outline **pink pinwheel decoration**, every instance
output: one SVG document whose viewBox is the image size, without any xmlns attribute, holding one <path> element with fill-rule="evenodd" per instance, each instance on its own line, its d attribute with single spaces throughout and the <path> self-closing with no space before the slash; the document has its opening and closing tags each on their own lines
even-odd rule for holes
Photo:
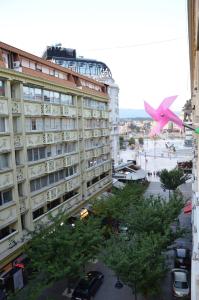
<svg viewBox="0 0 199 300">
<path fill-rule="evenodd" d="M 158 135 L 161 131 L 164 126 L 170 121 L 174 122 L 176 124 L 180 127 L 184 126 L 183 125 L 183 123 L 181 119 L 169 109 L 169 107 L 174 101 L 177 97 L 178 96 L 170 96 L 172 97 L 165 98 L 159 106 L 157 110 L 156 110 L 150 106 L 147 102 L 144 102 L 145 110 L 157 123 L 152 129 L 149 135 L 151 136 Z"/>
</svg>

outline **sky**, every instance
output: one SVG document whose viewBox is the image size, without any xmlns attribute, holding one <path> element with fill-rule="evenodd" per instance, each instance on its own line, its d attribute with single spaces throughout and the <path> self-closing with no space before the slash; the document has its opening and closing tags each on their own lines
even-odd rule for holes
<svg viewBox="0 0 199 300">
<path fill-rule="evenodd" d="M 189 63 L 187 29 L 186 0 L 69 0 L 0 0 L 0 9 L 1 13 L 0 24 L 0 41 L 34 54 L 41 57 L 47 45 L 62 43 L 63 47 L 76 49 L 78 55 L 102 61 L 108 65 L 111 70 L 114 79 L 120 88 L 119 99 L 120 108 L 142 109 L 144 100 L 148 101 L 152 106 L 157 107 L 166 96 L 179 95 L 172 107 L 175 110 L 181 110 L 186 100 L 190 98 L 189 77 Z"/>
</svg>

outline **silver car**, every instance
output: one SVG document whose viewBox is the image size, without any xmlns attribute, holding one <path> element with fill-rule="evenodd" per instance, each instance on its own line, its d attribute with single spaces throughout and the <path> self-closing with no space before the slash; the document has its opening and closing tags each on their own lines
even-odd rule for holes
<svg viewBox="0 0 199 300">
<path fill-rule="evenodd" d="M 177 298 L 185 298 L 189 296 L 190 292 L 190 290 L 188 280 L 188 272 L 187 270 L 179 269 L 175 268 L 177 269 L 172 269 L 173 287 L 173 295 Z"/>
</svg>

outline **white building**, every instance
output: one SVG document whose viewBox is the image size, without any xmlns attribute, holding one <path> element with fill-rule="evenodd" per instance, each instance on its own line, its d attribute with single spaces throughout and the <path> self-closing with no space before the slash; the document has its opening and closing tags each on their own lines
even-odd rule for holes
<svg viewBox="0 0 199 300">
<path fill-rule="evenodd" d="M 198 28 L 199 20 L 199 0 L 187 0 L 188 14 L 188 21 L 189 43 L 190 65 L 191 87 L 191 94 L 192 114 L 193 126 L 198 128 L 199 118 L 199 59 L 199 26 Z M 194 179 L 193 184 L 192 211 L 192 238 L 193 242 L 192 251 L 192 258 L 191 281 L 191 300 L 199 300 L 199 154 L 198 150 L 199 140 L 199 135 L 194 133 L 193 132 L 194 147 L 193 170 Z"/>
<path fill-rule="evenodd" d="M 83 58 L 84 57 L 76 57 L 76 49 L 71 49 L 58 47 L 48 47 L 47 48 L 43 55 L 44 59 L 52 61 L 55 63 L 68 68 L 83 75 L 90 77 L 96 80 L 104 83 L 109 85 L 108 92 L 110 98 L 109 107 L 109 118 L 111 129 L 111 141 L 112 151 L 111 155 L 115 165 L 119 164 L 119 102 L 118 98 L 119 92 L 119 88 L 112 77 L 111 71 L 105 63 L 96 60 Z"/>
</svg>

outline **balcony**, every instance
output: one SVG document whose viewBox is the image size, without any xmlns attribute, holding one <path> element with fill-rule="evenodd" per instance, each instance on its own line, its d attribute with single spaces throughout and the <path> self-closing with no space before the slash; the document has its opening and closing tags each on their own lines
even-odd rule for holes
<svg viewBox="0 0 199 300">
<path fill-rule="evenodd" d="M 92 117 L 95 118 L 100 118 L 100 111 L 97 110 L 93 110 L 92 113 Z"/>
<path fill-rule="evenodd" d="M 101 148 L 96 148 L 98 149 L 94 149 L 93 152 L 93 156 L 96 157 L 100 156 L 102 153 Z"/>
<path fill-rule="evenodd" d="M 62 115 L 65 116 L 69 117 L 74 118 L 77 116 L 77 112 L 76 108 L 68 107 L 70 106 L 63 105 L 62 108 Z"/>
<path fill-rule="evenodd" d="M 64 159 L 64 166 L 66 167 L 77 164 L 78 162 L 79 164 L 79 160 L 78 155 L 73 155 L 69 156 L 65 156 Z"/>
<path fill-rule="evenodd" d="M 0 189 L 8 187 L 14 184 L 13 177 L 13 173 L 11 172 L 5 172 L 7 173 L 0 174 Z"/>
<path fill-rule="evenodd" d="M 54 159 L 55 165 L 55 170 L 58 170 L 63 168 L 64 166 L 64 158 L 63 157 L 55 160 Z"/>
<path fill-rule="evenodd" d="M 80 185 L 80 180 L 79 176 L 78 176 L 70 180 L 68 180 L 65 184 L 65 189 L 67 192 L 71 191 Z"/>
<path fill-rule="evenodd" d="M 89 159 L 93 157 L 93 152 L 94 151 L 90 150 L 85 152 L 86 154 L 86 159 Z"/>
<path fill-rule="evenodd" d="M 43 145 L 44 143 L 44 138 L 43 136 L 45 135 L 41 134 L 33 134 L 29 135 L 26 135 L 26 141 L 27 147 L 34 147 L 38 145 Z"/>
<path fill-rule="evenodd" d="M 8 105 L 7 100 L 4 100 L 0 99 L 0 114 L 3 115 L 8 115 Z"/>
<path fill-rule="evenodd" d="M 62 132 L 57 132 L 59 133 L 54 133 L 54 143 L 58 143 L 62 142 Z"/>
<path fill-rule="evenodd" d="M 93 131 L 93 137 L 100 137 L 101 135 L 101 130 L 97 129 L 96 129 L 94 130 Z"/>
<path fill-rule="evenodd" d="M 77 140 L 78 138 L 78 132 L 76 131 L 66 131 L 62 133 L 62 140 L 64 141 L 68 141 Z"/>
<path fill-rule="evenodd" d="M 41 104 L 37 103 L 24 103 L 24 113 L 25 115 L 36 116 L 41 116 Z"/>
<path fill-rule="evenodd" d="M 109 129 L 103 129 L 102 132 L 102 136 L 109 136 L 110 134 L 110 133 Z"/>
<path fill-rule="evenodd" d="M 31 203 L 32 209 L 36 209 L 42 206 L 46 203 L 46 192 L 42 192 L 44 193 L 41 193 L 31 198 Z"/>
<path fill-rule="evenodd" d="M 92 111 L 87 109 L 84 109 L 83 114 L 84 117 L 87 118 L 91 118 L 92 116 Z"/>
<path fill-rule="evenodd" d="M 42 175 L 46 173 L 46 163 L 44 162 L 45 163 L 36 164 L 38 165 L 30 166 L 28 169 L 29 177 L 31 178 L 36 177 Z"/>
<path fill-rule="evenodd" d="M 93 131 L 91 130 L 85 130 L 84 133 L 84 138 L 89 139 L 90 137 L 91 139 L 93 135 Z"/>
<path fill-rule="evenodd" d="M 10 137 L 7 136 L 3 137 L 4 136 L 0 137 L 0 151 L 10 151 L 11 149 Z"/>
<path fill-rule="evenodd" d="M 12 114 L 20 114 L 21 112 L 21 103 L 20 102 L 12 101 Z"/>
<path fill-rule="evenodd" d="M 52 104 L 44 103 L 46 104 L 42 104 L 41 107 L 41 114 L 46 115 L 52 115 Z"/>
<path fill-rule="evenodd" d="M 15 220 L 16 222 L 17 216 L 16 207 L 15 205 L 10 207 L 9 207 L 1 211 L 0 223 L 0 227 L 3 226 L 7 225 L 14 222 Z"/>
<path fill-rule="evenodd" d="M 57 187 L 55 187 L 53 188 L 48 190 L 47 193 L 47 201 L 52 201 L 56 199 L 57 197 Z"/>
<path fill-rule="evenodd" d="M 49 173 L 56 171 L 55 170 L 55 161 L 54 160 L 50 160 L 45 163 L 46 167 L 46 172 Z"/>
<path fill-rule="evenodd" d="M 101 118 L 106 119 L 110 118 L 109 117 L 109 115 L 107 111 L 101 111 Z"/>
<path fill-rule="evenodd" d="M 43 144 L 53 144 L 54 142 L 54 134 L 52 133 L 46 133 L 44 134 L 43 135 Z"/>
</svg>

